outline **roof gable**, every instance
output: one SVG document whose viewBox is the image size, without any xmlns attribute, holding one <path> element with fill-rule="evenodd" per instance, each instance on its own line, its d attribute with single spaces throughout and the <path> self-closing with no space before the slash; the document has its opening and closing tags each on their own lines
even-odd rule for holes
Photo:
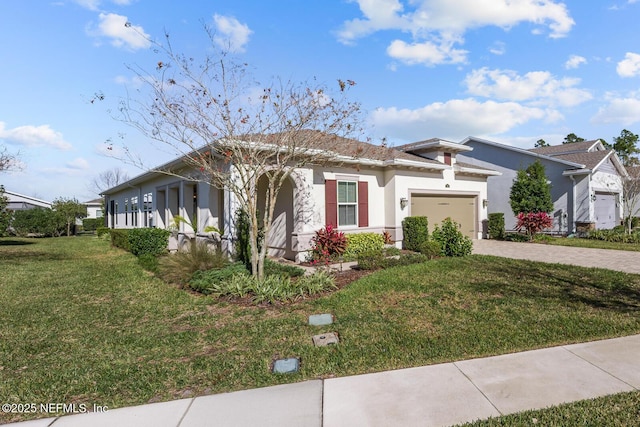
<svg viewBox="0 0 640 427">
<path fill-rule="evenodd" d="M 529 151 L 550 156 L 555 156 L 565 154 L 579 153 L 597 151 L 604 151 L 605 149 L 601 141 L 599 140 L 594 140 L 572 143 L 540 147 L 529 149 Z"/>
</svg>

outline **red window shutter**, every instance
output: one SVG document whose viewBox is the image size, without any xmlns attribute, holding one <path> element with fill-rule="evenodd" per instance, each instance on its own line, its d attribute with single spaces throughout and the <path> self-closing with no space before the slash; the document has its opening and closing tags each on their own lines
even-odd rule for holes
<svg viewBox="0 0 640 427">
<path fill-rule="evenodd" d="M 338 219 L 337 194 L 337 180 L 325 180 L 325 225 L 331 225 L 337 227 L 338 223 Z"/>
<path fill-rule="evenodd" d="M 369 224 L 368 219 L 368 182 L 358 181 L 358 227 L 368 227 Z"/>
<path fill-rule="evenodd" d="M 444 161 L 446 165 L 452 165 L 452 157 L 451 153 L 444 152 Z"/>
</svg>

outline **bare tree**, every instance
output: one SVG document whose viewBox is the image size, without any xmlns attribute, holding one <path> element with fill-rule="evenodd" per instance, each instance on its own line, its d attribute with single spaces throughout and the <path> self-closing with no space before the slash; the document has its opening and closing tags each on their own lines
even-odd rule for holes
<svg viewBox="0 0 640 427">
<path fill-rule="evenodd" d="M 640 166 L 627 166 L 628 177 L 622 177 L 623 191 L 623 215 L 626 231 L 629 235 L 632 231 L 633 218 L 640 214 Z"/>
<path fill-rule="evenodd" d="M 17 160 L 17 155 L 10 153 L 5 146 L 0 148 L 0 172 L 6 171 L 14 169 L 18 169 L 19 167 Z"/>
<path fill-rule="evenodd" d="M 345 138 L 362 130 L 358 127 L 360 106 L 346 99 L 346 92 L 355 82 L 338 80 L 337 97 L 332 96 L 326 86 L 315 82 L 311 84 L 277 80 L 264 86 L 251 79 L 248 65 L 233 58 L 228 51 L 218 52 L 211 29 L 205 28 L 214 53 L 199 60 L 175 52 L 166 33 L 164 43 L 154 46 L 164 58 L 155 63 L 155 70 L 150 72 L 141 67 L 132 68 L 149 89 L 148 98 L 126 99 L 120 106 L 121 120 L 139 130 L 153 142 L 168 147 L 183 158 L 185 167 L 161 170 L 161 172 L 207 183 L 215 187 L 228 189 L 234 196 L 240 208 L 248 213 L 252 271 L 259 279 L 263 278 L 267 244 L 259 245 L 259 235 L 269 236 L 276 202 L 280 189 L 296 168 L 314 164 L 339 161 L 338 148 L 344 153 Z M 266 194 L 258 196 L 258 179 L 267 181 Z M 357 156 L 361 147 L 354 147 L 349 155 Z M 258 200 L 264 200 L 264 206 L 258 206 Z M 140 163 L 141 158 L 129 158 Z"/>
<path fill-rule="evenodd" d="M 89 186 L 91 191 L 97 194 L 100 194 L 108 189 L 112 188 L 130 179 L 129 178 L 128 174 L 123 170 L 119 168 L 113 168 L 115 169 L 106 170 L 102 172 L 92 180 Z"/>
</svg>

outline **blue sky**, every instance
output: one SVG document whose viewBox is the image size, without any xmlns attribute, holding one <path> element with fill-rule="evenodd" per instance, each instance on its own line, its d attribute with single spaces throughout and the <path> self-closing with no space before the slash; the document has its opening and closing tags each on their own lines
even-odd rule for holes
<svg viewBox="0 0 640 427">
<path fill-rule="evenodd" d="M 360 103 L 368 116 L 368 133 L 374 142 L 385 138 L 393 145 L 436 137 L 456 141 L 475 136 L 530 149 L 540 137 L 552 144 L 560 143 L 569 132 L 587 139 L 602 138 L 610 142 L 623 128 L 640 134 L 640 0 L 390 0 L 235 0 L 231 1 L 115 0 L 0 1 L 0 146 L 19 154 L 20 170 L 0 173 L 0 181 L 8 190 L 48 200 L 60 197 L 75 197 L 82 201 L 97 197 L 88 184 L 103 170 L 122 168 L 131 176 L 144 172 L 109 157 L 105 142 L 123 135 L 130 147 L 157 165 L 171 159 L 169 154 L 159 150 L 131 128 L 113 119 L 108 111 L 136 85 L 130 65 L 152 70 L 157 57 L 141 34 L 158 41 L 167 30 L 179 51 L 203 53 L 208 45 L 201 23 L 212 25 L 255 70 L 255 77 L 262 82 L 274 77 L 299 81 L 315 79 L 330 85 L 342 78 L 356 81 L 349 98 Z M 105 101 L 90 103 L 96 93 L 104 93 Z"/>
</svg>

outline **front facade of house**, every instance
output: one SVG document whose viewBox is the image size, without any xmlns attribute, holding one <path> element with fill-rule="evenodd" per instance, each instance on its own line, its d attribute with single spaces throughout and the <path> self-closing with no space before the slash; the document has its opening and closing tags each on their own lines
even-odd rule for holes
<svg viewBox="0 0 640 427">
<path fill-rule="evenodd" d="M 456 154 L 472 150 L 447 141 L 432 140 L 417 145 L 413 150 L 399 150 L 376 147 L 374 156 L 337 162 L 333 165 L 312 166 L 296 169 L 280 191 L 275 209 L 272 229 L 267 239 L 270 255 L 302 261 L 316 231 L 329 224 L 346 233 L 372 232 L 377 233 L 388 232 L 399 247 L 402 241 L 402 220 L 411 215 L 427 215 L 431 228 L 448 216 L 460 223 L 462 232 L 472 238 L 482 238 L 482 222 L 487 218 L 487 177 L 497 175 L 494 170 L 457 163 Z M 221 231 L 216 237 L 221 239 L 223 247 L 231 250 L 235 233 L 234 218 L 238 203 L 229 189 L 219 189 L 202 182 L 191 181 L 155 172 L 147 172 L 105 192 L 106 220 L 109 227 L 118 228 L 150 227 L 171 228 L 176 215 L 186 218 L 195 218 L 194 230 L 189 224 L 178 223 L 179 231 L 185 235 L 192 235 L 206 226 L 213 226 Z M 256 188 L 259 207 L 267 189 L 265 181 L 259 180 Z M 358 141 L 346 140 L 345 143 L 366 144 Z"/>
<path fill-rule="evenodd" d="M 473 151 L 459 156 L 459 160 L 480 166 L 494 169 L 501 172 L 501 176 L 493 176 L 488 179 L 488 213 L 501 212 L 505 214 L 505 225 L 507 230 L 514 230 L 517 222 L 509 203 L 510 190 L 518 170 L 524 169 L 537 160 L 544 165 L 546 174 L 551 184 L 551 194 L 555 209 L 551 214 L 554 220 L 553 232 L 561 234 L 569 234 L 586 228 L 609 229 L 619 224 L 622 219 L 623 211 L 621 205 L 623 198 L 622 177 L 626 176 L 626 171 L 613 151 L 605 149 L 600 141 L 590 141 L 526 150 L 482 139 L 470 137 L 461 143 L 474 149 Z"/>
</svg>

